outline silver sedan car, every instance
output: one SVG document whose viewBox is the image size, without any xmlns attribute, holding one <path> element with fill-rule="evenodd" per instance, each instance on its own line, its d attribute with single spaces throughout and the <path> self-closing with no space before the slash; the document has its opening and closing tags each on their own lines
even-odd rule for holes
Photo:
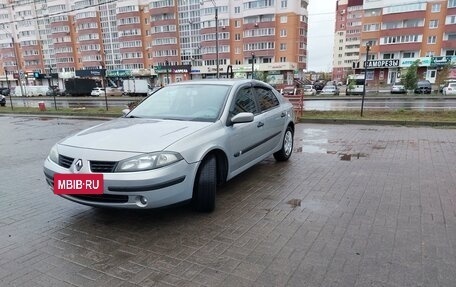
<svg viewBox="0 0 456 287">
<path fill-rule="evenodd" d="M 162 207 L 190 200 L 196 210 L 209 212 L 215 209 L 216 187 L 272 155 L 277 161 L 287 161 L 293 152 L 294 114 L 292 105 L 268 84 L 254 80 L 233 80 L 229 79 L 180 82 L 167 86 L 155 92 L 130 111 L 126 111 L 124 116 L 82 131 L 59 142 L 53 147 L 44 163 L 45 178 L 54 193 L 74 202 L 91 206 L 146 209 Z"/>
</svg>

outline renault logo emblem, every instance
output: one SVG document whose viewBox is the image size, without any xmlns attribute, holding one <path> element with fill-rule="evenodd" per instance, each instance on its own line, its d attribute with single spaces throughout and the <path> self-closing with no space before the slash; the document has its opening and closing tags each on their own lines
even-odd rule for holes
<svg viewBox="0 0 456 287">
<path fill-rule="evenodd" d="M 77 171 L 80 171 L 83 166 L 83 163 L 81 159 L 78 159 L 75 164 L 75 167 Z"/>
</svg>

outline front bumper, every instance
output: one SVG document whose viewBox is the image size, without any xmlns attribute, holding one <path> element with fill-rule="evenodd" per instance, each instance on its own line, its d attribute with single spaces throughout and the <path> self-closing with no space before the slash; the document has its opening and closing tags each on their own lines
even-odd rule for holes
<svg viewBox="0 0 456 287">
<path fill-rule="evenodd" d="M 103 173 L 104 181 L 104 191 L 103 195 L 60 195 L 64 198 L 82 204 L 91 206 L 121 208 L 138 209 L 146 209 L 163 207 L 188 200 L 192 198 L 194 180 L 198 164 L 196 163 L 188 164 L 184 159 L 174 164 L 150 171 L 134 172 L 110 173 Z M 69 169 L 64 168 L 46 158 L 44 165 L 44 173 L 49 186 L 53 191 L 54 174 L 59 173 L 71 173 Z"/>
</svg>

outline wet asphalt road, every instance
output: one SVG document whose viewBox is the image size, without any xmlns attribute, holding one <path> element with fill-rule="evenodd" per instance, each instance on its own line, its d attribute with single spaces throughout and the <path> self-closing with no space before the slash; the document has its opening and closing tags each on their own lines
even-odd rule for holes
<svg viewBox="0 0 456 287">
<path fill-rule="evenodd" d="M 0 117 L 0 286 L 317 286 L 453 286 L 456 281 L 456 192 L 456 129 L 445 129 L 378 126 L 301 124 L 296 126 L 295 151 L 289 163 L 277 163 L 271 158 L 257 165 L 224 186 L 218 193 L 216 212 L 209 214 L 199 214 L 184 206 L 149 212 L 137 212 L 96 209 L 76 204 L 53 195 L 46 185 L 42 171 L 42 163 L 52 145 L 60 139 L 76 131 L 101 122 L 93 121 L 31 117 Z"/>
</svg>

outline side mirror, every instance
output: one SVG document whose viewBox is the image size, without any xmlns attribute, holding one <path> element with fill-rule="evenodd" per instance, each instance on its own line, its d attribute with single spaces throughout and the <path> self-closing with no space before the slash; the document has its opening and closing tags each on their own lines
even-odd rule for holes
<svg viewBox="0 0 456 287">
<path fill-rule="evenodd" d="M 123 109 L 122 112 L 122 114 L 124 117 L 132 110 L 128 109 Z"/>
<path fill-rule="evenodd" d="M 243 123 L 251 122 L 254 120 L 254 116 L 253 113 L 246 112 L 242 112 L 232 117 L 230 121 L 231 121 L 232 124 Z"/>
</svg>

